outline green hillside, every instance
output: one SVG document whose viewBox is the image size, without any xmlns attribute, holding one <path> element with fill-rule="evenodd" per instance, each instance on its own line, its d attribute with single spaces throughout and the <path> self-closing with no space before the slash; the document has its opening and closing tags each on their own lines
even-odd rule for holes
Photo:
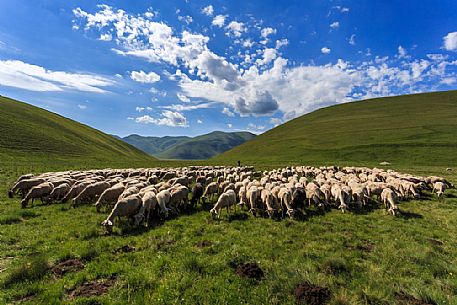
<svg viewBox="0 0 457 305">
<path fill-rule="evenodd" d="M 8 164 L 12 162 L 17 163 L 42 162 L 46 163 L 72 161 L 69 165 L 85 163 L 97 164 L 108 163 L 113 165 L 120 162 L 143 162 L 154 161 L 155 159 L 134 147 L 100 131 L 53 113 L 28 104 L 0 96 L 0 162 Z"/>
<path fill-rule="evenodd" d="M 250 141 L 214 158 L 213 161 L 224 162 L 240 160 L 254 164 L 259 163 L 290 164 L 294 163 L 315 164 L 359 164 L 376 165 L 384 161 L 397 165 L 424 165 L 453 167 L 457 164 L 457 91 L 449 91 L 381 98 L 342 104 L 321 109 L 299 117 L 262 134 Z"/>
<path fill-rule="evenodd" d="M 122 138 L 122 140 L 151 155 L 155 156 L 178 144 L 179 144 L 184 142 L 192 138 L 185 136 L 176 136 L 154 137 L 147 137 L 134 134 L 126 137 Z"/>
<path fill-rule="evenodd" d="M 120 139 L 156 157 L 164 159 L 201 160 L 210 158 L 233 148 L 241 144 L 254 138 L 254 134 L 247 132 L 234 132 L 230 133 L 217 131 L 211 133 L 199 136 L 193 138 L 184 136 L 147 137 L 136 135 L 131 135 Z"/>
<path fill-rule="evenodd" d="M 224 152 L 255 138 L 254 134 L 247 132 L 235 132 L 229 133 L 218 131 L 195 137 L 189 140 L 171 147 L 169 149 L 158 155 L 158 157 L 165 159 L 182 159 L 189 160 L 208 159 Z"/>
</svg>

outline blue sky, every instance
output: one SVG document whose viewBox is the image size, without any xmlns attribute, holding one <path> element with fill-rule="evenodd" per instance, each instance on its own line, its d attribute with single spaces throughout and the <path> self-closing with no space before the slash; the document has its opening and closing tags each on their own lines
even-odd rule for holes
<svg viewBox="0 0 457 305">
<path fill-rule="evenodd" d="M 0 0 L 0 94 L 28 102 L 97 128 L 105 132 L 123 136 L 134 133 L 145 135 L 197 135 L 216 130 L 232 131 L 245 130 L 260 133 L 295 117 L 325 106 L 367 98 L 421 92 L 457 89 L 457 1 L 241 1 L 90 1 Z"/>
</svg>

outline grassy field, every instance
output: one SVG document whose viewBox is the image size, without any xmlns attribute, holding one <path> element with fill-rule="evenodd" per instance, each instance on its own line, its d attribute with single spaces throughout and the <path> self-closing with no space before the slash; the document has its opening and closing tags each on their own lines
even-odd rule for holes
<svg viewBox="0 0 457 305">
<path fill-rule="evenodd" d="M 82 206 L 72 210 L 68 204 L 40 205 L 21 210 L 19 199 L 7 199 L 7 188 L 22 174 L 74 169 L 145 167 L 214 164 L 235 165 L 239 159 L 243 165 L 252 164 L 261 169 L 297 164 L 377 165 L 381 161 L 392 161 L 392 168 L 415 174 L 444 176 L 457 184 L 455 142 L 456 92 L 396 98 L 397 104 L 387 99 L 331 107 L 292 121 L 271 131 L 215 160 L 203 161 L 158 161 L 126 146 L 126 152 L 118 141 L 88 127 L 24 104 L 2 99 L 0 105 L 0 304 L 295 304 L 294 287 L 305 281 L 326 289 L 330 295 L 329 304 L 457 304 L 457 190 L 448 191 L 445 198 L 438 200 L 434 196 L 420 201 L 413 200 L 400 203 L 401 215 L 394 218 L 376 205 L 344 214 L 334 209 L 321 213 L 311 208 L 304 219 L 280 221 L 251 216 L 241 211 L 229 217 L 224 213 L 220 222 L 211 220 L 207 206 L 163 222 L 152 223 L 150 227 L 135 228 L 125 221 L 109 236 L 100 225 L 108 212 L 98 214 L 92 206 Z M 256 262 L 265 273 L 260 281 L 239 277 L 234 270 L 238 264 Z M 399 111 L 409 110 L 406 105 L 422 107 L 418 111 L 392 117 Z M 363 137 L 357 131 L 362 126 L 371 126 Z M 346 145 L 366 140 L 367 147 Z M 387 144 L 378 140 L 388 134 L 392 136 Z M 435 102 L 434 107 L 424 108 L 427 100 Z M 94 290 L 105 293 L 98 296 L 88 296 Z M 45 136 L 57 128 L 57 136 Z M 341 114 L 339 123 L 334 120 L 335 114 Z M 445 171 L 445 167 L 454 167 L 454 172 Z M 73 266 L 62 267 L 64 263 L 73 262 Z M 329 125 L 328 130 L 314 128 Z M 94 284 L 90 292 L 87 283 Z M 31 111 L 30 117 L 23 116 Z"/>
<path fill-rule="evenodd" d="M 436 166 L 451 167 L 457 165 L 457 91 L 448 91 L 383 98 L 342 104 L 321 109 L 290 121 L 258 136 L 254 139 L 216 157 L 217 161 L 234 161 L 239 160 L 245 163 L 262 164 L 269 162 L 280 164 L 302 163 L 311 164 L 324 163 L 353 164 L 371 164 L 373 167 L 386 160 L 394 165 Z"/>
<path fill-rule="evenodd" d="M 19 163 L 40 162 L 44 161 L 48 163 L 58 162 L 65 163 L 69 166 L 73 164 L 83 164 L 90 163 L 102 165 L 108 161 L 111 165 L 114 159 L 118 162 L 154 162 L 154 158 L 126 143 L 100 131 L 40 108 L 4 97 L 0 97 L 0 163 Z"/>
<path fill-rule="evenodd" d="M 100 224 L 107 214 L 97 214 L 94 207 L 87 206 L 71 209 L 68 204 L 40 205 L 22 211 L 18 199 L 6 199 L 7 186 L 19 175 L 29 171 L 40 172 L 57 169 L 55 163 L 30 166 L 2 167 L 0 174 L 0 303 L 51 304 L 295 304 L 293 289 L 299 282 L 307 281 L 329 289 L 331 295 L 330 304 L 427 304 L 413 302 L 412 297 L 433 304 L 457 304 L 457 236 L 454 231 L 457 226 L 457 191 L 447 192 L 447 198 L 405 202 L 401 204 L 402 216 L 395 218 L 376 207 L 344 214 L 334 209 L 323 214 L 311 209 L 306 219 L 278 221 L 250 216 L 244 211 L 228 218 L 224 212 L 221 221 L 212 221 L 206 207 L 200 207 L 197 211 L 143 228 L 135 228 L 124 222 L 110 235 L 106 235 Z M 239 277 L 234 270 L 235 265 L 245 262 L 257 262 L 266 275 L 259 281 Z M 74 297 L 74 291 L 84 283 L 96 280 L 103 285 L 113 285 L 104 295 L 90 297 Z M 72 259 L 84 264 L 83 268 L 61 275 L 58 263 Z M 447 175 L 439 168 L 415 168 L 416 173 L 437 173 L 457 182 L 456 174 Z M 185 163 L 167 163 L 166 167 Z"/>
</svg>

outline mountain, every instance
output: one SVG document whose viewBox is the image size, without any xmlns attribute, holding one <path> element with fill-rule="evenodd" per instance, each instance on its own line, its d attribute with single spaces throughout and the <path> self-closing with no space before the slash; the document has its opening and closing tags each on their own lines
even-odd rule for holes
<svg viewBox="0 0 457 305">
<path fill-rule="evenodd" d="M 133 134 L 121 139 L 126 142 L 151 155 L 158 155 L 162 153 L 173 146 L 184 142 L 192 138 L 184 136 L 180 136 L 172 137 L 174 136 L 156 137 L 144 137 L 139 135 Z"/>
<path fill-rule="evenodd" d="M 78 164 L 90 162 L 92 164 L 104 163 L 133 162 L 137 161 L 146 162 L 157 160 L 140 150 L 128 144 L 100 131 L 43 109 L 5 97 L 0 97 L 0 162 L 22 161 L 29 162 L 46 160 L 52 162 L 56 161 L 69 160 L 73 163 Z"/>
<path fill-rule="evenodd" d="M 182 136 L 173 137 L 169 136 L 163 137 L 145 137 L 137 135 L 132 135 L 122 138 L 126 142 L 154 156 L 165 159 L 177 159 L 190 160 L 207 159 L 230 149 L 254 138 L 254 134 L 247 132 L 234 132 L 230 133 L 217 131 L 211 133 L 195 137 L 194 138 Z"/>
<path fill-rule="evenodd" d="M 400 165 L 457 166 L 457 91 L 448 91 L 372 99 L 342 104 L 321 109 L 297 118 L 264 133 L 254 139 L 216 157 L 211 161 L 226 162 L 240 160 L 244 163 L 254 164 L 264 162 L 290 164 L 298 163 L 305 164 L 356 164 L 379 165 L 380 161 Z"/>
</svg>

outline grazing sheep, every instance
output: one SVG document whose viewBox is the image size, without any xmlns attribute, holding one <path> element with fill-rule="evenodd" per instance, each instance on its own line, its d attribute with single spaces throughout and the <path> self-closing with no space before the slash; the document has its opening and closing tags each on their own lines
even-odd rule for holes
<svg viewBox="0 0 457 305">
<path fill-rule="evenodd" d="M 220 216 L 220 212 L 222 208 L 226 207 L 227 209 L 227 213 L 229 213 L 229 207 L 233 205 L 235 205 L 235 209 L 236 207 L 236 195 L 234 191 L 233 190 L 229 190 L 225 193 L 221 194 L 221 195 L 218 199 L 218 200 L 214 206 L 210 211 L 211 214 L 214 219 L 215 215 L 219 220 Z"/>
<path fill-rule="evenodd" d="M 71 199 L 75 197 L 81 193 L 87 186 L 91 184 L 92 183 L 88 181 L 84 181 L 77 184 L 73 185 L 67 193 L 62 200 L 63 203 L 65 203 L 69 201 Z"/>
<path fill-rule="evenodd" d="M 183 186 L 179 186 L 178 188 L 174 189 L 170 192 L 171 196 L 170 202 L 170 206 L 175 212 L 179 213 L 179 207 L 182 203 L 187 204 L 188 202 L 188 195 L 189 191 L 187 187 Z"/>
<path fill-rule="evenodd" d="M 446 188 L 446 184 L 443 182 L 439 181 L 434 183 L 433 184 L 433 188 L 432 193 L 436 193 L 438 197 L 441 197 L 444 192 Z"/>
<path fill-rule="evenodd" d="M 134 217 L 135 221 L 135 225 L 138 226 L 145 218 L 146 222 L 146 227 L 148 224 L 149 216 L 152 210 L 153 211 L 157 206 L 158 202 L 156 196 L 154 192 L 150 191 L 145 193 L 142 198 L 142 205 L 138 212 Z"/>
<path fill-rule="evenodd" d="M 132 186 L 127 188 L 121 193 L 121 195 L 119 196 L 119 200 L 130 196 L 136 194 L 138 194 L 140 190 L 135 186 Z"/>
<path fill-rule="evenodd" d="M 23 208 L 25 208 L 30 200 L 32 200 L 32 206 L 33 204 L 34 199 L 39 198 L 40 198 L 43 203 L 43 198 L 51 193 L 54 187 L 52 183 L 46 182 L 44 182 L 40 184 L 31 188 L 27 194 L 21 202 L 22 209 Z"/>
<path fill-rule="evenodd" d="M 61 200 L 70 189 L 71 188 L 69 184 L 68 183 L 64 183 L 54 187 L 52 191 L 44 200 L 46 203 L 50 203 Z"/>
<path fill-rule="evenodd" d="M 340 186 L 337 184 L 336 184 L 332 186 L 331 191 L 333 197 L 335 201 L 335 203 L 339 203 L 338 209 L 342 209 L 340 210 L 344 213 L 348 208 L 348 205 L 346 201 L 347 196 Z"/>
<path fill-rule="evenodd" d="M 100 210 L 103 204 L 116 203 L 120 195 L 124 192 L 125 188 L 125 187 L 122 183 L 118 183 L 113 186 L 110 187 L 103 191 L 103 192 L 100 196 L 95 204 L 95 205 L 97 212 L 100 212 Z"/>
<path fill-rule="evenodd" d="M 289 189 L 285 188 L 281 188 L 278 193 L 278 197 L 281 203 L 283 211 L 286 211 L 286 214 L 290 217 L 288 218 L 293 218 L 295 214 L 295 210 L 292 207 L 292 193 Z"/>
<path fill-rule="evenodd" d="M 171 199 L 171 195 L 169 191 L 167 190 L 161 190 L 156 196 L 158 203 L 159 206 L 162 212 L 165 216 L 166 217 L 168 217 L 169 210 L 170 210 L 167 206 L 169 203 Z"/>
<path fill-rule="evenodd" d="M 199 203 L 202 196 L 203 196 L 204 190 L 203 186 L 202 184 L 197 182 L 193 187 L 192 190 L 192 196 L 191 203 L 192 207 L 196 207 L 194 206 Z"/>
<path fill-rule="evenodd" d="M 122 199 L 117 202 L 109 215 L 106 220 L 104 220 L 101 224 L 106 227 L 107 230 L 111 233 L 114 222 L 115 217 L 121 217 L 125 216 L 130 217 L 135 215 L 142 206 L 142 202 L 141 197 L 137 194 L 130 196 Z"/>
<path fill-rule="evenodd" d="M 21 197 L 24 198 L 28 191 L 35 186 L 36 186 L 42 183 L 46 182 L 46 180 L 41 178 L 33 178 L 31 179 L 21 179 L 9 190 L 8 195 L 9 198 L 13 198 L 17 191 L 21 191 Z"/>
<path fill-rule="evenodd" d="M 263 189 L 261 192 L 261 199 L 264 205 L 268 215 L 270 218 L 273 217 L 274 213 L 279 210 L 279 208 L 277 204 L 275 204 L 276 199 L 275 198 L 271 192 L 271 191 L 267 189 Z"/>
<path fill-rule="evenodd" d="M 94 200 L 97 196 L 101 195 L 104 191 L 110 187 L 110 184 L 107 182 L 97 182 L 86 186 L 86 187 L 83 191 L 74 198 L 72 202 L 72 206 L 75 207 L 80 204 L 84 202 L 89 202 Z"/>
<path fill-rule="evenodd" d="M 397 207 L 398 199 L 396 192 L 389 188 L 384 188 L 381 194 L 381 199 L 387 210 L 393 214 L 395 217 L 395 214 L 398 210 L 398 205 Z"/>
<path fill-rule="evenodd" d="M 208 184 L 203 195 L 203 199 L 207 199 L 210 195 L 212 200 L 214 195 L 218 194 L 218 184 L 216 182 L 212 182 Z"/>
</svg>

